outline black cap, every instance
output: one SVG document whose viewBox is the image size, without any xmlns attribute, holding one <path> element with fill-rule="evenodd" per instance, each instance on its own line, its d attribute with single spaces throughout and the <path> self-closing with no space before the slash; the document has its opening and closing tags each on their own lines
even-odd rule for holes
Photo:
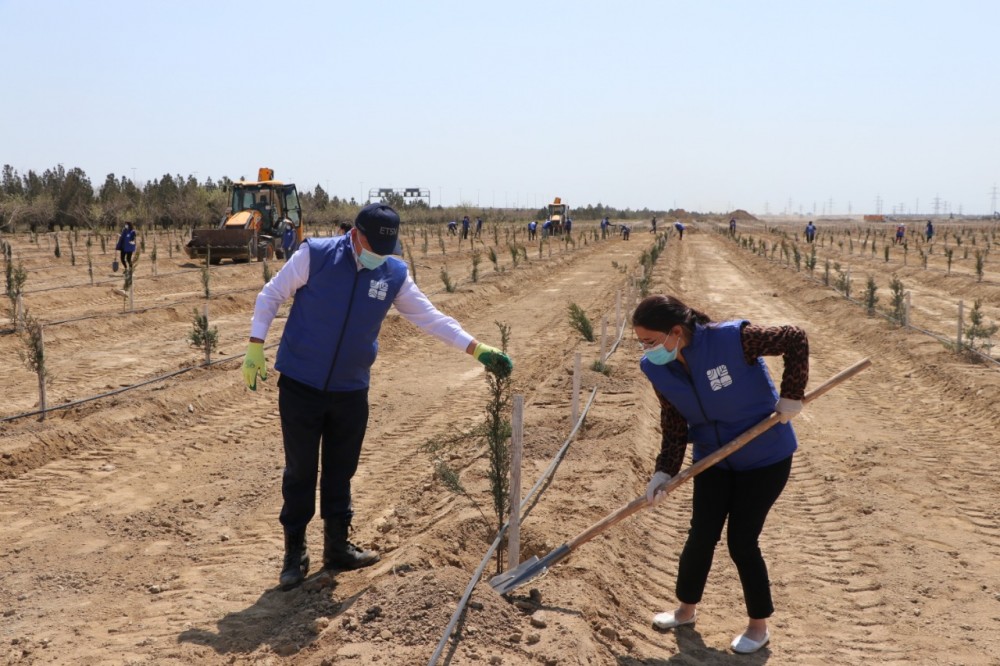
<svg viewBox="0 0 1000 666">
<path fill-rule="evenodd" d="M 390 255 L 396 250 L 398 242 L 398 232 L 400 219 L 395 210 L 386 204 L 378 203 L 373 203 L 363 207 L 356 218 L 355 225 L 365 236 L 374 253 L 381 255 Z"/>
</svg>

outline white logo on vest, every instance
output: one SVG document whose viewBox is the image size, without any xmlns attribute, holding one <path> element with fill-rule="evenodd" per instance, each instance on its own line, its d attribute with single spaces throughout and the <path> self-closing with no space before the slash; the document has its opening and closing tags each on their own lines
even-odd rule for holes
<svg viewBox="0 0 1000 666">
<path fill-rule="evenodd" d="M 384 301 L 386 297 L 389 284 L 384 280 L 371 280 L 368 295 L 371 298 L 376 298 Z"/>
<path fill-rule="evenodd" d="M 707 375 L 710 382 L 711 389 L 714 391 L 718 391 L 731 385 L 733 381 L 729 373 L 726 365 L 721 365 L 716 368 L 707 371 Z"/>
</svg>

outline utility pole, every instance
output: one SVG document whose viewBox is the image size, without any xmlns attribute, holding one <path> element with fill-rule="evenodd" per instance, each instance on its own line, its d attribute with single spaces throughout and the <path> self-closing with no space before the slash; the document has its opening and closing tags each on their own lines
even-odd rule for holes
<svg viewBox="0 0 1000 666">
<path fill-rule="evenodd" d="M 937 216 L 940 214 L 942 202 L 939 196 L 937 194 L 932 200 L 934 215 Z"/>
<path fill-rule="evenodd" d="M 991 191 L 991 209 L 990 211 L 991 217 L 997 210 L 998 188 L 995 183 Z"/>
</svg>

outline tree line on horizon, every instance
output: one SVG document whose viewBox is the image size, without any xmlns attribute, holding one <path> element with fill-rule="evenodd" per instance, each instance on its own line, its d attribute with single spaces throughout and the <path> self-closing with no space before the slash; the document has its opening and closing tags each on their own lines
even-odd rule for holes
<svg viewBox="0 0 1000 666">
<path fill-rule="evenodd" d="M 210 177 L 201 182 L 192 175 L 168 174 L 140 184 L 127 177 L 109 173 L 97 188 L 82 169 L 75 167 L 68 170 L 61 164 L 40 173 L 32 169 L 22 174 L 6 163 L 0 172 L 0 232 L 12 232 L 19 229 L 37 232 L 80 228 L 101 229 L 118 229 L 128 222 L 139 228 L 209 228 L 219 225 L 228 202 L 227 189 L 234 181 L 225 176 L 217 180 Z M 547 209 L 494 209 L 465 204 L 447 207 L 430 207 L 423 200 L 409 201 L 395 193 L 382 199 L 400 212 L 408 223 L 443 223 L 467 215 L 491 222 L 526 218 L 545 219 Z M 361 206 L 353 197 L 346 199 L 330 195 L 318 184 L 310 191 L 298 191 L 306 225 L 334 226 L 344 221 L 352 222 Z M 685 217 L 696 215 L 682 210 L 665 211 L 621 209 L 599 203 L 571 208 L 571 217 L 596 221 L 606 216 L 615 220 Z"/>
</svg>

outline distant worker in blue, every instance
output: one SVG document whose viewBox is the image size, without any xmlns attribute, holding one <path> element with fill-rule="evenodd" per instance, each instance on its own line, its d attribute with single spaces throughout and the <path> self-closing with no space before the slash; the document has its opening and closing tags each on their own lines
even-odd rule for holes
<svg viewBox="0 0 1000 666">
<path fill-rule="evenodd" d="M 735 236 L 736 232 L 736 227 L 737 223 L 735 217 L 732 217 L 729 222 L 729 232 L 731 236 Z"/>
<path fill-rule="evenodd" d="M 471 224 L 468 215 L 463 217 L 462 223 L 462 239 L 467 239 L 469 234 L 470 224 Z"/>
<path fill-rule="evenodd" d="M 453 219 L 448 222 L 448 231 L 449 235 L 457 235 L 457 222 Z"/>
<path fill-rule="evenodd" d="M 678 220 L 675 222 L 674 226 L 677 231 L 679 235 L 679 240 L 682 240 L 685 228 L 685 225 Z"/>
<path fill-rule="evenodd" d="M 655 234 L 657 230 L 657 220 L 655 216 L 652 219 L 651 224 L 651 228 L 650 232 Z"/>
<path fill-rule="evenodd" d="M 120 252 L 120 257 L 123 270 L 131 270 L 133 266 L 133 255 L 136 249 L 136 232 L 132 222 L 126 222 L 117 242 L 115 249 Z"/>
<path fill-rule="evenodd" d="M 475 231 L 475 238 L 479 238 L 481 234 L 483 222 L 481 218 L 477 216 Z"/>
<path fill-rule="evenodd" d="M 257 379 L 268 379 L 263 344 L 280 305 L 295 297 L 281 336 L 274 367 L 279 371 L 278 400 L 285 464 L 281 482 L 283 503 L 279 518 L 284 531 L 285 554 L 278 584 L 286 590 L 302 583 L 310 564 L 305 531 L 316 510 L 317 478 L 319 474 L 320 514 L 324 522 L 324 569 L 353 570 L 378 562 L 379 553 L 357 546 L 347 539 L 354 514 L 350 482 L 357 469 L 368 423 L 370 371 L 378 352 L 378 334 L 391 305 L 407 320 L 451 347 L 465 351 L 498 376 L 508 376 L 514 367 L 509 357 L 500 350 L 479 342 L 455 320 L 437 310 L 413 281 L 402 258 L 390 256 L 399 252 L 399 216 L 390 206 L 375 202 L 362 208 L 349 235 L 307 239 L 257 296 L 242 373 L 247 387 L 256 391 Z M 392 477 L 373 482 L 392 485 Z"/>
<path fill-rule="evenodd" d="M 528 240 L 535 240 L 537 236 L 537 230 L 538 222 L 533 220 L 528 223 Z"/>
<path fill-rule="evenodd" d="M 631 228 L 628 224 L 622 224 L 620 229 L 623 240 L 629 240 Z"/>
<path fill-rule="evenodd" d="M 286 221 L 284 227 L 281 244 L 283 257 L 287 260 L 294 251 L 295 247 L 296 237 L 295 229 L 291 221 Z"/>
<path fill-rule="evenodd" d="M 549 237 L 552 233 L 552 224 L 551 220 L 546 220 L 542 226 L 543 233 L 542 234 L 543 238 Z"/>
<path fill-rule="evenodd" d="M 572 226 L 572 219 L 567 217 L 564 224 L 564 230 L 567 235 L 570 235 Z"/>
<path fill-rule="evenodd" d="M 934 227 L 931 220 L 927 220 L 925 229 L 926 241 L 929 242 L 931 241 L 934 235 Z"/>
<path fill-rule="evenodd" d="M 807 243 L 813 243 L 815 239 L 816 228 L 811 219 L 807 224 L 805 231 L 805 236 Z"/>
<path fill-rule="evenodd" d="M 610 224 L 608 217 L 605 216 L 600 222 L 601 236 L 602 239 L 605 239 L 608 233 L 608 229 Z"/>
</svg>

